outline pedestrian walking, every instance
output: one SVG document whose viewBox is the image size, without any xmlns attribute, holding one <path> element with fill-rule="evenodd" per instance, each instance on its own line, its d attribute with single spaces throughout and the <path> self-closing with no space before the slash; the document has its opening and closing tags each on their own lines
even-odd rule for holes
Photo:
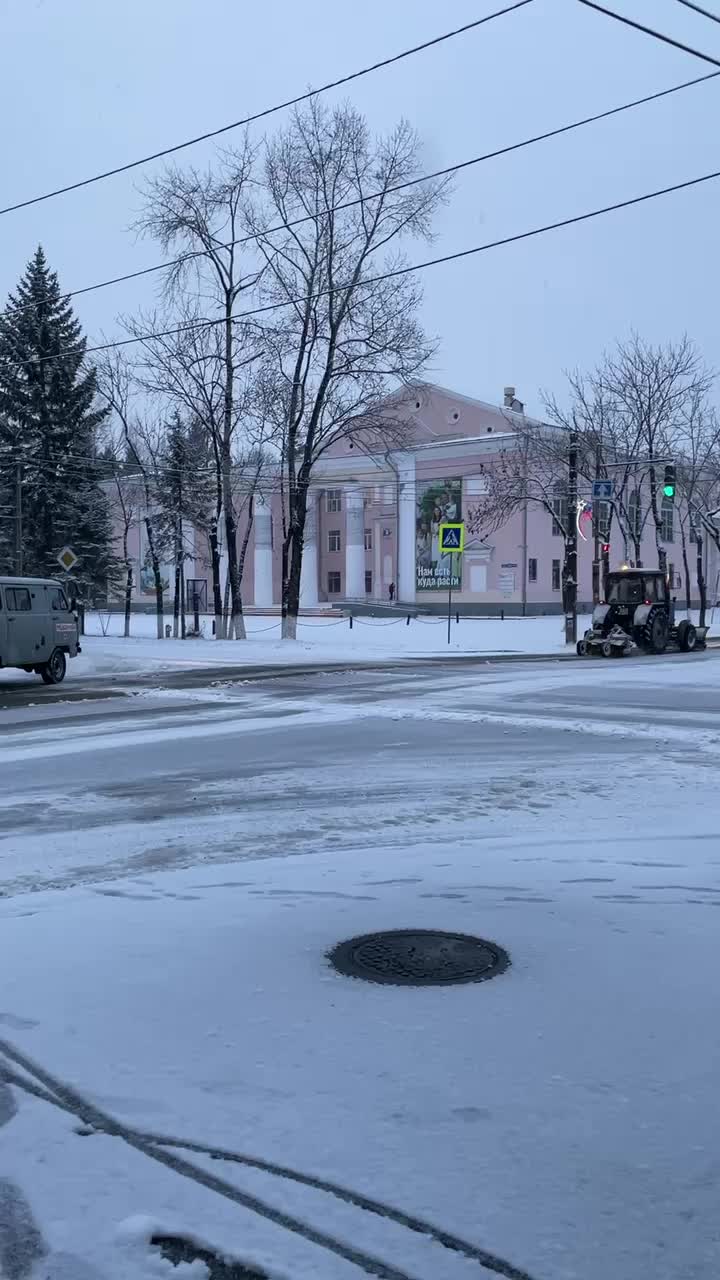
<svg viewBox="0 0 720 1280">
<path fill-rule="evenodd" d="M 389 583 L 388 591 L 389 599 L 391 603 L 394 601 L 395 593 L 395 586 L 394 582 Z"/>
</svg>

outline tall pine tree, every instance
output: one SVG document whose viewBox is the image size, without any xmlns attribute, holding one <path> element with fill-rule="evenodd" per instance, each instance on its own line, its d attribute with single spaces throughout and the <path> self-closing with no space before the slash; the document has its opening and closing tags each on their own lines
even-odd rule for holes
<svg viewBox="0 0 720 1280">
<path fill-rule="evenodd" d="M 56 273 L 49 269 L 43 250 L 39 247 L 0 317 L 0 496 L 5 513 L 0 540 L 0 564 L 6 573 L 17 568 L 8 523 L 14 518 L 17 465 L 21 465 L 23 572 L 32 575 L 58 574 L 57 553 L 69 544 L 79 558 L 72 577 L 89 590 L 104 589 L 115 571 L 109 503 L 101 485 L 97 457 L 97 431 L 109 411 L 97 405 L 96 371 L 85 363 L 86 339 L 68 301 L 62 295 Z"/>
</svg>

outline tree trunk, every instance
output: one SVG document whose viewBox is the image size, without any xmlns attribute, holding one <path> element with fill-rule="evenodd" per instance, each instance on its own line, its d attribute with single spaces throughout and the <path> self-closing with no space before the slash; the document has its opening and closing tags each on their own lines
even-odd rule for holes
<svg viewBox="0 0 720 1280">
<path fill-rule="evenodd" d="M 281 554 L 281 638 L 295 638 L 296 627 L 291 634 L 286 634 L 286 629 L 288 613 L 289 556 L 290 540 L 289 530 L 285 528 Z"/>
<path fill-rule="evenodd" d="M 691 592 L 690 571 L 687 550 L 687 542 L 684 524 L 681 523 L 681 539 L 682 555 L 684 574 L 685 596 L 687 617 L 690 618 L 691 602 Z"/>
<path fill-rule="evenodd" d="M 146 515 L 145 523 L 154 578 L 156 606 L 157 639 L 164 639 L 164 620 L 163 587 L 159 559 L 156 551 L 151 519 Z"/>
<path fill-rule="evenodd" d="M 302 557 L 302 534 L 291 535 L 289 554 L 289 570 L 286 575 L 283 587 L 283 605 L 282 638 L 295 640 L 297 633 L 297 623 L 299 610 Z"/>
<path fill-rule="evenodd" d="M 174 587 L 173 610 L 173 637 L 177 639 L 179 635 L 180 599 L 181 587 L 181 565 L 176 553 L 174 572 Z"/>
<path fill-rule="evenodd" d="M 282 624 L 281 636 L 285 639 L 296 639 L 298 614 L 300 605 L 300 589 L 305 527 L 307 512 L 307 499 L 308 483 L 301 468 L 299 479 L 294 491 L 289 493 L 289 508 L 288 528 L 283 547 Z"/>
<path fill-rule="evenodd" d="M 702 541 L 699 537 L 696 543 L 697 554 L 696 555 L 696 574 L 699 596 L 699 626 L 705 626 L 706 611 L 707 605 L 707 594 L 703 563 L 703 545 Z"/>
<path fill-rule="evenodd" d="M 181 610 L 183 613 L 183 623 L 184 621 L 184 610 L 182 610 L 183 584 L 183 534 L 181 517 L 178 517 L 175 530 L 174 567 L 173 629 L 174 639 L 180 636 L 180 622 Z"/>
<path fill-rule="evenodd" d="M 126 573 L 125 595 L 124 616 L 124 638 L 130 637 L 131 613 L 131 608 L 133 585 L 133 573 L 132 564 L 128 562 Z"/>
<path fill-rule="evenodd" d="M 230 584 L 231 614 L 231 624 L 234 639 L 246 639 L 246 634 L 244 621 L 238 558 L 237 537 L 237 526 L 231 501 L 225 507 L 225 525 L 228 560 L 228 576 Z"/>
<path fill-rule="evenodd" d="M 132 562 L 128 553 L 128 526 L 126 523 L 123 534 L 123 553 L 126 571 L 125 593 L 124 606 L 124 637 L 128 638 L 130 634 L 131 607 L 133 584 L 133 571 Z"/>
<path fill-rule="evenodd" d="M 231 481 L 231 456 L 233 429 L 234 399 L 234 382 L 232 296 L 228 290 L 225 300 L 224 336 L 225 340 L 224 361 L 225 383 L 224 394 L 222 454 L 222 492 L 231 598 L 231 624 L 234 640 L 246 639 L 241 592 L 241 581 L 238 562 L 237 529 Z"/>
<path fill-rule="evenodd" d="M 209 532 L 213 602 L 213 609 L 215 621 L 215 639 L 221 639 L 224 635 L 224 626 L 221 577 L 221 562 L 219 549 L 217 516 L 213 516 Z"/>
<path fill-rule="evenodd" d="M 229 575 L 226 574 L 223 596 L 223 612 L 224 634 L 229 637 L 229 631 L 231 618 L 230 611 L 230 584 Z"/>
</svg>

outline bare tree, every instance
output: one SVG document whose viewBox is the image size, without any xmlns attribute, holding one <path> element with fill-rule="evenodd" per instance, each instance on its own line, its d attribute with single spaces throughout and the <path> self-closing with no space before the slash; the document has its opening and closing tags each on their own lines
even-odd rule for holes
<svg viewBox="0 0 720 1280">
<path fill-rule="evenodd" d="M 614 422 L 618 428 L 619 442 L 627 460 L 639 465 L 649 493 L 650 518 L 654 529 L 659 568 L 666 572 L 667 557 L 662 535 L 663 523 L 661 499 L 662 481 L 660 469 L 679 449 L 694 405 L 707 394 L 712 378 L 693 343 L 685 336 L 678 342 L 654 346 L 633 335 L 629 341 L 619 343 L 590 378 L 592 387 L 601 387 L 612 405 Z"/>
<path fill-rule="evenodd" d="M 642 540 L 650 509 L 643 502 L 643 476 L 638 470 L 638 440 L 627 429 L 627 424 L 603 379 L 602 370 L 588 376 L 575 369 L 566 373 L 569 395 L 562 404 L 554 393 L 544 392 L 543 399 L 549 421 L 563 433 L 555 439 L 558 469 L 567 468 L 567 442 L 572 431 L 577 441 L 578 476 L 586 492 L 590 494 L 594 479 L 612 480 L 613 500 L 592 502 L 592 523 L 594 547 L 593 580 L 593 603 L 607 594 L 607 578 L 610 568 L 610 549 L 615 527 L 623 545 L 623 558 L 638 565 L 642 563 Z"/>
<path fill-rule="evenodd" d="M 703 560 L 703 534 L 707 533 L 716 549 L 720 553 L 720 529 L 716 519 L 720 503 L 720 422 L 715 411 L 708 406 L 705 394 L 701 391 L 690 405 L 679 443 L 676 477 L 680 504 L 680 523 L 685 583 L 686 605 L 690 611 L 690 568 L 688 556 L 688 542 L 695 551 L 695 575 L 698 591 L 700 609 L 699 626 L 705 625 L 707 594 Z"/>
<path fill-rule="evenodd" d="M 486 536 L 501 527 L 526 506 L 533 506 L 544 510 L 551 517 L 553 530 L 562 538 L 563 547 L 562 570 L 562 597 L 565 610 L 570 569 L 568 558 L 572 528 L 578 517 L 578 509 L 571 509 L 568 474 L 569 436 L 562 428 L 529 420 L 513 419 L 507 423 L 514 437 L 483 467 L 488 489 L 481 504 L 469 514 L 469 532 Z M 584 458 L 584 451 L 579 440 L 578 459 Z"/>
<path fill-rule="evenodd" d="M 448 191 L 445 183 L 427 182 L 409 186 L 420 174 L 418 138 L 404 122 L 386 139 L 372 140 L 365 120 L 348 105 L 330 110 L 314 99 L 306 109 L 296 111 L 288 128 L 267 143 L 264 154 L 264 196 L 248 206 L 247 219 L 263 264 L 261 299 L 278 317 L 266 330 L 265 380 L 273 387 L 283 502 L 282 585 L 283 637 L 295 638 L 309 483 L 317 461 L 337 441 L 354 433 L 385 448 L 403 437 L 404 413 L 398 404 L 386 415 L 380 407 L 390 391 L 415 380 L 434 349 L 417 321 L 421 292 L 411 274 L 385 275 L 403 266 L 398 251 L 404 237 L 430 238 L 432 217 Z"/>
<path fill-rule="evenodd" d="M 142 480 L 144 504 L 143 522 L 145 527 L 155 586 L 157 637 L 163 639 L 164 605 L 163 598 L 164 588 L 161 569 L 161 518 L 157 498 L 162 431 L 158 424 L 149 420 L 144 416 L 136 399 L 134 382 L 130 366 L 120 351 L 116 349 L 105 354 L 98 366 L 98 392 L 111 409 L 130 458 Z"/>
<path fill-rule="evenodd" d="M 194 411 L 193 415 L 206 426 L 217 470 L 217 498 L 210 538 L 217 637 L 224 633 L 219 579 L 218 524 L 222 511 L 231 599 L 232 635 L 245 638 L 237 539 L 238 523 L 233 484 L 234 451 L 243 415 L 238 389 L 239 372 L 260 358 L 261 351 L 256 328 L 236 320 L 237 299 L 257 286 L 258 270 L 244 266 L 237 240 L 255 157 L 247 137 L 240 148 L 222 153 L 218 173 L 168 168 L 160 177 L 149 180 L 144 189 L 144 209 L 136 225 L 140 232 L 155 239 L 165 251 L 182 251 L 166 275 L 164 291 L 172 315 L 180 317 L 184 331 L 168 345 L 163 339 L 148 341 L 143 348 L 147 371 L 151 380 L 156 369 L 155 384 Z M 199 324 L 198 308 L 216 307 L 218 312 L 211 325 Z M 129 329 L 137 334 L 141 326 L 130 321 Z"/>
</svg>

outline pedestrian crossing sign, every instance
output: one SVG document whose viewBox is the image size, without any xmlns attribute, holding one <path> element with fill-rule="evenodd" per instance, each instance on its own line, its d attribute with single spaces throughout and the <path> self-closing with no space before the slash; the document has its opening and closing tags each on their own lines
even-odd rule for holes
<svg viewBox="0 0 720 1280">
<path fill-rule="evenodd" d="M 463 522 L 446 522 L 439 525 L 439 551 L 441 555 L 450 554 L 462 554 L 464 549 L 465 526 Z"/>
</svg>

